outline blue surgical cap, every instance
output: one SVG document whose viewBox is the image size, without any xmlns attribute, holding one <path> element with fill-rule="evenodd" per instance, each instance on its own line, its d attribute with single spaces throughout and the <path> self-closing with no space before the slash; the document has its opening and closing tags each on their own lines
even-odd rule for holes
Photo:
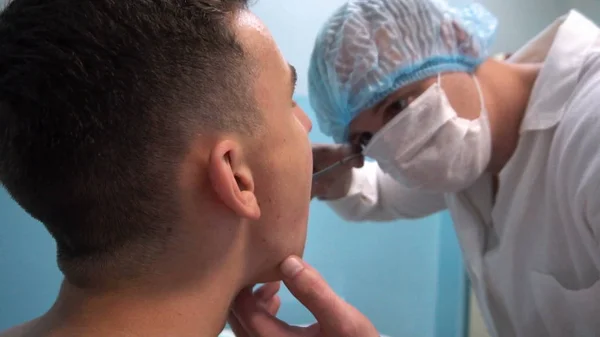
<svg viewBox="0 0 600 337">
<path fill-rule="evenodd" d="M 316 114 L 321 131 L 339 143 L 347 141 L 349 124 L 360 112 L 373 106 L 397 89 L 417 81 L 445 72 L 473 72 L 486 58 L 497 27 L 497 19 L 480 4 L 473 3 L 462 8 L 455 8 L 442 0 L 349 0 L 331 16 L 319 32 L 311 58 L 308 77 L 310 102 Z"/>
</svg>

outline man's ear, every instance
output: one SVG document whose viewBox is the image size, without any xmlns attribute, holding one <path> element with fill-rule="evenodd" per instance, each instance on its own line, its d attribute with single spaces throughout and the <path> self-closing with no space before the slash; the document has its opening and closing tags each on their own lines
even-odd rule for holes
<svg viewBox="0 0 600 337">
<path fill-rule="evenodd" d="M 213 189 L 221 200 L 226 205 L 241 217 L 256 220 L 260 218 L 261 213 L 255 193 L 255 188 L 252 173 L 240 145 L 232 140 L 224 140 L 217 143 L 210 155 L 209 166 L 209 176 Z"/>
</svg>

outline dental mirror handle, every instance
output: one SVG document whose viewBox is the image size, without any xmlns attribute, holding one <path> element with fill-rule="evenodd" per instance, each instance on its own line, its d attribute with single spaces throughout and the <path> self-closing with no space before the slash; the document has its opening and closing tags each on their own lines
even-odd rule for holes
<svg viewBox="0 0 600 337">
<path fill-rule="evenodd" d="M 347 156 L 331 165 L 314 173 L 313 174 L 313 180 L 316 179 L 322 175 L 338 167 L 347 163 L 351 160 L 362 156 L 362 153 L 356 153 L 351 155 Z"/>
</svg>

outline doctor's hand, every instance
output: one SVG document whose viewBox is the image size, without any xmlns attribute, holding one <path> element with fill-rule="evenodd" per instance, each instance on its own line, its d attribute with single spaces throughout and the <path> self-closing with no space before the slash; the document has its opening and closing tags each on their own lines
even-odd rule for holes
<svg viewBox="0 0 600 337">
<path fill-rule="evenodd" d="M 257 306 L 261 306 L 269 315 L 275 316 L 279 310 L 281 301 L 277 294 L 280 288 L 280 282 L 274 282 L 263 285 L 252 293 L 251 288 L 244 289 L 237 298 L 242 298 L 242 296 L 248 296 L 250 295 Z M 243 326 L 234 313 L 233 314 L 233 308 L 229 313 L 227 321 L 236 337 L 253 337 Z"/>
<path fill-rule="evenodd" d="M 349 161 L 313 179 L 312 185 L 311 198 L 317 197 L 322 200 L 334 200 L 342 198 L 346 196 L 350 188 L 352 181 L 352 168 L 358 168 L 363 166 L 364 162 L 364 158 L 360 156 Z M 318 172 L 339 161 L 358 152 L 352 145 L 314 144 L 312 145 L 313 157 L 313 173 Z"/>
<path fill-rule="evenodd" d="M 308 327 L 291 326 L 275 317 L 273 310 L 274 306 L 268 304 L 271 299 L 266 299 L 272 292 L 258 296 L 248 289 L 240 293 L 236 299 L 232 308 L 233 316 L 239 327 L 236 336 L 243 337 L 379 337 L 378 332 L 370 321 L 356 309 L 337 296 L 317 271 L 297 257 L 289 257 L 281 266 L 284 281 L 289 290 L 313 315 L 318 322 Z"/>
</svg>

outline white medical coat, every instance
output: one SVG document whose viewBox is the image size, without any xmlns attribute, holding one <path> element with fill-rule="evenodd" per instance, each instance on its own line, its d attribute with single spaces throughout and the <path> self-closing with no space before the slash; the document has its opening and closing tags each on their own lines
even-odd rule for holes
<svg viewBox="0 0 600 337">
<path fill-rule="evenodd" d="M 530 99 L 520 131 L 520 138 L 516 151 L 499 175 L 499 187 L 494 201 L 491 175 L 486 174 L 464 192 L 442 195 L 406 189 L 381 171 L 376 163 L 368 163 L 361 169 L 355 170 L 353 184 L 347 197 L 329 203 L 343 218 L 353 221 L 367 220 L 378 221 L 422 217 L 447 208 L 452 216 L 470 277 L 485 320 L 492 336 L 555 337 L 583 337 L 600 336 L 600 28 L 576 11 L 570 11 L 511 57 L 512 62 L 544 62 Z"/>
</svg>

